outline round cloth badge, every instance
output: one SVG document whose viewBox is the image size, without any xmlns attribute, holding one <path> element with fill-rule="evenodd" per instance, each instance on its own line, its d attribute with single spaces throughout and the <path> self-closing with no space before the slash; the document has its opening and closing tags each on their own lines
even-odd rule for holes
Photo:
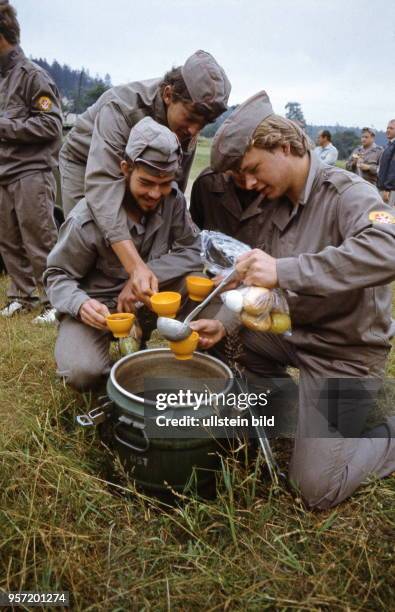
<svg viewBox="0 0 395 612">
<path fill-rule="evenodd" d="M 391 224 L 395 224 L 395 216 L 394 216 L 386 211 L 374 211 L 369 213 L 369 220 L 375 223 Z"/>
<path fill-rule="evenodd" d="M 42 96 L 38 99 L 37 104 L 37 108 L 41 111 L 45 112 L 49 112 L 51 110 L 52 106 L 52 102 L 50 98 L 46 96 Z"/>
</svg>

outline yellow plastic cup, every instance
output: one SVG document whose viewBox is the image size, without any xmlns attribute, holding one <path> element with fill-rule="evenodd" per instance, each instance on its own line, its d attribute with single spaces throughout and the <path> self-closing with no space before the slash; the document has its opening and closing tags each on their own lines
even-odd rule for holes
<svg viewBox="0 0 395 612">
<path fill-rule="evenodd" d="M 116 338 L 122 338 L 128 336 L 135 319 L 135 315 L 131 313 L 115 313 L 106 317 L 106 322 L 108 327 Z"/>
<path fill-rule="evenodd" d="M 186 279 L 188 293 L 191 300 L 198 302 L 202 302 L 209 294 L 213 290 L 214 286 L 213 281 L 207 278 L 194 276 L 187 276 Z"/>
<path fill-rule="evenodd" d="M 197 347 L 199 339 L 199 335 L 195 330 L 185 339 L 180 341 L 174 342 L 169 342 L 170 349 L 171 349 L 177 359 L 182 360 L 187 360 L 192 358 L 193 354 Z"/>
<path fill-rule="evenodd" d="M 170 318 L 175 318 L 181 303 L 181 294 L 177 292 L 159 292 L 151 296 L 150 300 L 152 309 L 157 315 Z"/>
</svg>

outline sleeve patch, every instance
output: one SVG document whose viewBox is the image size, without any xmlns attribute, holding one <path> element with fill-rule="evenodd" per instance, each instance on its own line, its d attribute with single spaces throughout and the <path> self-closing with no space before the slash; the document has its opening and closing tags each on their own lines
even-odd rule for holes
<svg viewBox="0 0 395 612">
<path fill-rule="evenodd" d="M 40 96 L 37 101 L 36 106 L 40 111 L 45 112 L 50 112 L 52 108 L 52 102 L 50 98 L 46 96 Z"/>
<path fill-rule="evenodd" d="M 375 223 L 391 224 L 395 224 L 395 216 L 394 216 L 386 211 L 373 211 L 369 213 L 369 220 Z"/>
</svg>

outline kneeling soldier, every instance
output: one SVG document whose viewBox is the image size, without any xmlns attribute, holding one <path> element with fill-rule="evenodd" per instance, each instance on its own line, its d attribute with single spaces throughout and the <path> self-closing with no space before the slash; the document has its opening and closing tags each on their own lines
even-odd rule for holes
<svg viewBox="0 0 395 612">
<path fill-rule="evenodd" d="M 73 210 L 61 228 L 58 242 L 48 257 L 48 267 L 44 275 L 44 281 L 51 302 L 62 315 L 55 350 L 58 373 L 65 378 L 67 383 L 79 390 L 91 389 L 99 384 L 110 369 L 109 347 L 111 338 L 104 319 L 112 311 L 131 311 L 133 305 L 122 294 L 128 275 L 94 220 L 86 202 L 83 198 Z M 139 254 L 158 278 L 161 289 L 180 290 L 185 275 L 202 269 L 198 230 L 189 217 L 184 196 L 173 182 L 180 165 L 182 154 L 178 139 L 169 129 L 146 117 L 132 129 L 121 166 L 125 179 L 124 209 L 127 215 L 130 236 Z"/>
<path fill-rule="evenodd" d="M 265 250 L 254 249 L 240 257 L 236 267 L 243 284 L 282 289 L 286 292 L 292 320 L 292 336 L 287 336 L 244 330 L 242 335 L 244 347 L 243 363 L 252 378 L 287 377 L 286 365 L 300 369 L 298 423 L 290 469 L 290 478 L 297 486 L 309 506 L 325 509 L 334 506 L 349 496 L 368 475 L 383 477 L 395 471 L 395 417 L 390 417 L 373 431 L 364 431 L 365 416 L 375 402 L 391 346 L 391 283 L 395 278 L 395 217 L 391 208 L 383 203 L 376 189 L 361 178 L 339 168 L 329 167 L 311 154 L 309 143 L 297 124 L 274 114 L 264 91 L 244 103 L 225 121 L 215 136 L 212 149 L 211 168 L 220 172 L 235 168 L 244 174 L 247 188 L 259 191 L 267 198 L 267 217 L 260 236 Z M 190 324 L 202 336 L 201 345 L 209 349 L 225 335 L 224 325 L 218 320 L 202 320 Z"/>
</svg>

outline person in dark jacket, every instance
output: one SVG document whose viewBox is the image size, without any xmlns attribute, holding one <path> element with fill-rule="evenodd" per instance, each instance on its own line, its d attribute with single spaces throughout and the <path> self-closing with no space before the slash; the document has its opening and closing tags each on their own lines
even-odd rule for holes
<svg viewBox="0 0 395 612">
<path fill-rule="evenodd" d="M 61 143 L 62 123 L 59 93 L 50 76 L 39 66 L 27 58 L 19 45 L 20 30 L 15 9 L 4 0 L 0 4 L 0 224 L 0 252 L 11 280 L 7 294 L 8 302 L 0 312 L 0 316 L 7 317 L 29 310 L 37 303 L 36 288 L 40 293 L 43 311 L 33 322 L 40 323 L 51 323 L 55 321 L 55 311 L 51 307 L 42 285 L 42 276 L 46 266 L 46 259 L 57 238 L 57 230 L 53 214 L 56 189 L 55 179 L 52 171 L 56 164 Z"/>
<path fill-rule="evenodd" d="M 395 118 L 388 123 L 386 133 L 389 143 L 387 147 L 384 151 L 381 158 L 378 176 L 378 187 L 382 192 L 383 201 L 395 207 Z"/>
<path fill-rule="evenodd" d="M 247 244 L 253 248 L 258 248 L 262 246 L 260 236 L 265 217 L 264 197 L 256 191 L 246 190 L 243 176 L 236 172 L 216 173 L 210 168 L 205 168 L 194 182 L 191 194 L 190 211 L 192 219 L 200 229 L 204 229 L 223 232 Z"/>
</svg>

